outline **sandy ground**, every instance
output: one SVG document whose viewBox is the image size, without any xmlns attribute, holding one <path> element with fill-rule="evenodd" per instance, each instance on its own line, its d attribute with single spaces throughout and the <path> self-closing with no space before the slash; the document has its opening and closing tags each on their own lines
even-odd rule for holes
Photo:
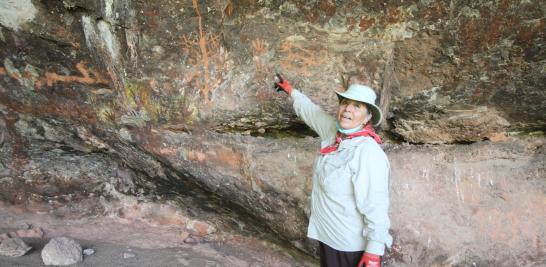
<svg viewBox="0 0 546 267">
<path fill-rule="evenodd" d="M 25 237 L 21 238 L 28 244 L 34 248 L 25 255 L 17 258 L 0 256 L 0 266 L 44 266 L 40 254 L 43 247 L 51 238 L 65 236 L 75 239 L 81 244 L 83 249 L 90 248 L 95 249 L 95 255 L 85 256 L 83 262 L 70 266 L 235 266 L 316 266 L 316 262 L 309 258 L 302 257 L 298 254 L 290 254 L 271 243 L 249 237 L 237 235 L 226 235 L 221 242 L 209 242 L 205 241 L 189 244 L 183 242 L 176 228 L 170 227 L 153 226 L 143 222 L 133 221 L 129 222 L 115 217 L 103 217 L 83 218 L 75 220 L 60 219 L 46 214 L 37 214 L 27 213 L 4 207 L 0 208 L 0 234 L 7 233 L 31 227 L 42 229 L 44 233 L 43 237 Z M 129 255 L 134 257 L 123 257 Z"/>
<path fill-rule="evenodd" d="M 200 255 L 196 258 L 191 248 L 181 248 L 145 249 L 104 242 L 75 239 L 85 248 L 93 248 L 96 254 L 89 256 L 84 256 L 83 262 L 71 266 L 225 266 L 220 262 L 216 259 Z M 24 256 L 15 258 L 11 257 L 0 256 L 0 266 L 44 266 L 40 254 L 40 252 L 47 240 L 32 238 L 24 238 L 25 242 L 34 248 Z M 129 258 L 124 258 L 123 254 L 134 255 Z"/>
</svg>

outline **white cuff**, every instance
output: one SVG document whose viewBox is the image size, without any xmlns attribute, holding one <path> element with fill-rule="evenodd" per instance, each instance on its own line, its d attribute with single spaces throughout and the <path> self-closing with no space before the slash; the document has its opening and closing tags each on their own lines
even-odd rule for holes
<svg viewBox="0 0 546 267">
<path fill-rule="evenodd" d="M 367 245 L 365 251 L 373 254 L 382 256 L 384 253 L 385 248 L 385 244 L 383 242 L 379 242 L 371 240 L 368 240 Z"/>
</svg>

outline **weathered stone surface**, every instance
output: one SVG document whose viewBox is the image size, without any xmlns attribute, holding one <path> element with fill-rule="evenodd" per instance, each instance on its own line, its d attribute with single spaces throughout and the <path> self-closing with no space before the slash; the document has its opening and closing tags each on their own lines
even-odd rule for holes
<svg viewBox="0 0 546 267">
<path fill-rule="evenodd" d="M 471 142 L 489 139 L 493 139 L 497 136 L 504 135 L 510 124 L 506 119 L 501 116 L 499 112 L 487 106 L 460 105 L 456 106 L 451 103 L 449 96 L 441 95 L 440 88 L 436 87 L 430 90 L 411 97 L 403 97 L 402 104 L 392 109 L 398 118 L 393 122 L 394 127 L 393 132 L 401 136 L 407 141 L 415 143 L 444 143 Z"/>
<path fill-rule="evenodd" d="M 495 255 L 509 261 L 507 252 L 496 247 L 507 242 L 514 242 L 514 257 L 536 263 L 542 249 L 540 244 L 530 249 L 522 244 L 534 241 L 533 233 L 545 232 L 540 219 L 544 211 L 538 206 L 525 206 L 544 201 L 544 138 L 522 139 L 509 138 L 501 142 L 482 142 L 470 145 L 430 146 L 392 145 L 386 146 L 393 171 L 391 178 L 393 233 L 395 237 L 395 245 L 387 257 L 393 265 L 413 262 L 411 255 L 425 253 L 417 260 L 424 264 L 445 264 L 446 258 L 458 263 L 473 261 L 495 263 L 495 258 L 486 255 Z M 145 136 L 153 141 L 142 147 L 152 155 L 144 160 L 137 151 L 124 148 L 124 161 L 134 168 L 146 171 L 150 178 L 135 176 L 134 182 L 157 197 L 166 194 L 183 199 L 182 206 L 204 215 L 197 210 L 204 205 L 218 211 L 227 212 L 226 208 L 242 207 L 247 211 L 235 217 L 224 212 L 224 221 L 234 218 L 240 228 L 253 228 L 244 216 L 249 216 L 300 247 L 305 247 L 306 209 L 310 188 L 310 174 L 318 143 L 317 138 L 293 139 L 270 139 L 224 134 L 192 135 L 154 128 L 148 135 L 133 131 L 136 141 Z M 483 235 L 483 230 L 489 223 L 489 215 L 504 218 L 531 230 L 524 235 Z M 135 203 L 120 210 L 122 218 L 159 218 L 174 211 Z M 87 169 L 72 166 L 73 173 L 65 173 L 67 181 L 81 175 L 100 174 L 107 165 L 97 164 Z M 457 239 L 432 230 L 452 227 L 455 222 L 466 233 L 465 238 Z M 476 244 L 475 251 L 487 251 L 469 258 L 459 257 L 459 247 L 471 240 Z M 190 177 L 198 186 L 194 190 L 210 190 L 220 201 L 191 192 L 183 185 Z M 114 170 L 107 173 L 128 184 L 132 172 Z M 37 163 L 42 156 L 51 160 L 50 154 L 29 153 L 30 161 Z M 181 225 L 187 224 L 187 220 L 170 216 L 163 219 Z M 94 192 L 121 199 L 121 195 L 105 194 L 108 190 Z M 431 213 L 423 217 L 423 207 L 431 208 Z M 434 242 L 429 243 L 422 233 L 428 233 Z M 25 176 L 30 181 L 36 181 L 38 176 Z M 482 213 L 476 216 L 468 214 L 479 209 Z M 525 200 L 506 203 L 508 198 Z M 160 159 L 161 164 L 153 163 L 152 158 Z M 51 167 L 63 165 L 49 161 Z M 224 229 L 234 226 L 219 224 Z M 51 173 L 55 170 L 41 167 Z M 176 176 L 177 171 L 185 176 Z M 217 203 L 229 204 L 221 207 Z"/>
<path fill-rule="evenodd" d="M 77 263 L 83 261 L 82 246 L 74 240 L 66 237 L 60 237 L 52 239 L 46 244 L 41 253 L 42 259 L 45 265 L 69 265 Z"/>
<path fill-rule="evenodd" d="M 1 241 L 0 246 L 0 255 L 11 257 L 18 257 L 22 256 L 32 249 L 32 247 L 28 246 L 24 241 L 19 238 L 9 238 Z"/>
<path fill-rule="evenodd" d="M 544 181 L 546 171 L 545 167 L 544 140 L 525 142 L 512 140 L 508 142 L 498 143 L 482 142 L 465 146 L 399 146 L 388 149 L 392 168 L 391 183 L 391 216 L 395 240 L 391 252 L 399 263 L 404 263 L 408 266 L 425 263 L 429 266 L 473 266 L 503 265 L 513 261 L 529 265 L 540 264 L 545 260 L 543 252 L 545 247 L 540 240 L 546 230 L 541 218 L 546 212 L 544 204 L 546 188 Z"/>
<path fill-rule="evenodd" d="M 270 91 L 274 70 L 281 70 L 300 88 L 331 110 L 335 105 L 332 90 L 342 87 L 341 76 L 357 76 L 359 81 L 370 85 L 382 94 L 384 110 L 393 111 L 386 127 L 410 142 L 429 143 L 428 135 L 417 139 L 415 134 L 425 131 L 438 136 L 430 142 L 476 141 L 475 135 L 484 138 L 500 132 L 544 129 L 543 66 L 544 11 L 533 8 L 534 3 L 501 1 L 493 4 L 479 1 L 474 4 L 408 1 L 398 4 L 381 3 L 322 5 L 310 3 L 266 3 L 238 6 L 230 2 L 220 1 L 190 5 L 186 3 L 144 3 L 133 1 L 59 2 L 44 5 L 24 2 L 35 10 L 35 15 L 23 18 L 18 7 L 7 5 L 4 10 L 15 15 L 3 17 L 3 67 L 1 73 L 6 86 L 26 88 L 21 91 L 4 90 L 7 107 L 17 103 L 32 105 L 34 110 L 75 120 L 137 127 L 160 123 L 183 124 L 190 128 L 205 127 L 219 131 L 251 131 L 289 128 L 298 123 L 284 99 Z M 484 109 L 492 112 L 486 120 L 494 130 L 471 127 L 459 130 L 461 124 L 475 122 L 474 117 L 481 117 Z M 415 96 L 432 91 L 444 102 L 425 106 Z M 12 53 L 21 46 L 45 48 L 30 49 L 25 57 Z M 449 120 L 463 111 L 467 119 Z M 43 49 L 53 53 L 45 64 Z M 19 106 L 15 110 L 28 112 L 32 109 Z M 33 32 L 39 32 L 40 39 L 33 38 Z M 245 117 L 247 122 L 231 123 Z M 48 25 L 38 22 L 47 19 Z"/>
<path fill-rule="evenodd" d="M 364 2 L 322 1 L 266 1 L 235 3 L 231 1 L 70 1 L 27 1 L 0 4 L 0 186 L 0 199 L 35 211 L 74 214 L 86 210 L 93 214 L 113 212 L 108 202 L 130 194 L 140 198 L 177 200 L 181 209 L 223 229 L 238 229 L 280 238 L 305 251 L 314 251 L 305 238 L 311 170 L 318 144 L 314 134 L 296 117 L 286 96 L 271 89 L 275 71 L 280 71 L 296 86 L 331 113 L 337 105 L 333 90 L 342 89 L 346 82 L 360 82 L 373 86 L 380 96 L 380 104 L 387 118 L 380 132 L 387 142 L 393 168 L 393 227 L 396 245 L 390 257 L 390 264 L 409 265 L 493 263 L 521 260 L 533 264 L 541 261 L 543 246 L 525 229 L 521 235 L 487 234 L 488 217 L 501 217 L 527 229 L 545 233 L 539 221 L 545 210 L 528 203 L 545 201 L 538 188 L 544 188 L 544 152 L 532 135 L 542 135 L 546 125 L 544 35 L 545 19 L 541 1 L 368 1 Z M 130 204 L 117 210 L 121 217 L 156 216 L 148 208 Z M 448 229 L 453 221 L 466 234 L 454 239 L 432 229 Z M 497 199 L 494 185 L 481 187 L 487 179 L 498 185 L 498 176 L 509 189 Z M 528 199 L 502 206 L 507 196 Z M 165 216 L 163 221 L 186 223 L 186 219 Z M 415 144 L 438 144 L 434 146 L 391 145 L 399 141 Z M 462 255 L 461 246 L 472 247 L 473 253 Z M 471 166 L 472 174 L 462 172 L 458 165 Z M 396 193 L 411 188 L 412 198 Z M 485 203 L 468 202 L 478 194 Z M 443 194 L 428 195 L 429 186 Z M 423 170 L 435 180 L 422 180 Z M 519 222 L 519 215 L 530 218 L 526 224 Z M 435 212 L 423 216 L 424 206 Z M 501 244 L 513 244 L 508 253 Z M 528 241 L 536 245 L 526 252 Z M 432 216 L 444 212 L 448 218 Z M 422 202 L 419 197 L 427 196 L 430 201 Z M 533 176 L 518 180 L 525 173 Z M 447 192 L 458 192 L 456 199 Z M 502 229 L 510 234 L 516 229 Z"/>
</svg>

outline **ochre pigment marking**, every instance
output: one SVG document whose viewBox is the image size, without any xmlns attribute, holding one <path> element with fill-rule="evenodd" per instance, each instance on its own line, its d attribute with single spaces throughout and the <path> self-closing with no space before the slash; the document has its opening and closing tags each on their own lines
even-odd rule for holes
<svg viewBox="0 0 546 267">
<path fill-rule="evenodd" d="M 242 155 L 239 153 L 235 152 L 230 149 L 219 149 L 217 152 L 217 159 L 218 159 L 220 163 L 226 164 L 232 168 L 237 169 L 241 167 L 242 163 Z"/>
<path fill-rule="evenodd" d="M 439 19 L 444 18 L 448 16 L 448 11 L 443 1 L 435 1 L 429 5 L 425 8 L 420 11 L 420 17 L 427 20 L 427 21 L 431 21 L 433 22 L 438 20 Z"/>
<path fill-rule="evenodd" d="M 392 24 L 400 22 L 401 18 L 400 10 L 396 7 L 388 7 L 387 9 L 387 13 L 386 18 L 387 22 Z"/>
<path fill-rule="evenodd" d="M 230 1 L 229 0 L 224 10 L 224 15 L 228 18 L 232 17 L 233 13 L 233 3 Z"/>
<path fill-rule="evenodd" d="M 208 68 L 209 62 L 207 50 L 207 39 L 203 31 L 203 27 L 202 18 L 197 0 L 192 0 L 193 6 L 195 9 L 198 17 L 199 33 L 199 46 L 201 51 L 203 67 L 204 67 L 204 79 L 205 81 L 201 91 L 201 95 L 207 103 L 209 100 L 208 96 L 209 88 L 208 82 L 209 80 Z"/>
<path fill-rule="evenodd" d="M 259 56 L 265 53 L 266 49 L 267 51 L 268 44 L 267 42 L 259 38 L 252 41 L 252 45 L 253 51 L 254 56 Z"/>
<path fill-rule="evenodd" d="M 365 31 L 369 29 L 375 23 L 375 19 L 373 18 L 369 18 L 365 17 L 363 18 L 362 18 L 359 24 L 360 30 L 361 31 Z"/>
<path fill-rule="evenodd" d="M 158 151 L 159 154 L 164 156 L 175 157 L 178 155 L 178 149 L 170 147 L 165 147 L 163 148 L 159 148 Z"/>
<path fill-rule="evenodd" d="M 93 70 L 87 70 L 85 63 L 82 61 L 76 64 L 76 69 L 83 75 L 79 76 L 68 76 L 56 74 L 57 73 L 47 72 L 45 74 L 47 86 L 53 86 L 54 83 L 59 82 L 66 82 L 70 83 L 72 82 L 76 82 L 84 84 L 107 84 L 107 81 L 98 73 Z M 89 76 L 91 72 L 94 77 Z"/>
<path fill-rule="evenodd" d="M 201 151 L 195 151 L 191 150 L 187 152 L 188 161 L 189 160 L 193 161 L 197 161 L 201 162 L 205 160 L 206 158 L 206 154 Z"/>
<path fill-rule="evenodd" d="M 0 75 L 6 75 L 6 74 L 13 79 L 20 81 L 21 80 L 21 76 L 19 72 L 17 71 L 13 71 L 9 72 L 4 68 L 0 68 Z"/>
<path fill-rule="evenodd" d="M 328 56 L 326 50 L 317 48 L 315 51 L 308 50 L 290 41 L 285 41 L 281 46 L 281 51 L 287 55 L 280 61 L 281 65 L 290 70 L 299 72 L 305 76 L 309 76 L 309 67 L 319 66 L 326 63 Z"/>
<path fill-rule="evenodd" d="M 336 11 L 336 4 L 331 0 L 327 0 L 325 1 L 320 1 L 318 4 L 318 8 L 324 12 L 328 17 L 331 17 L 335 15 Z"/>
<path fill-rule="evenodd" d="M 261 39 L 255 39 L 251 44 L 252 47 L 253 57 L 255 63 L 256 69 L 256 79 L 260 80 L 264 79 L 267 72 L 266 67 L 261 58 L 262 55 L 267 51 L 268 47 L 269 44 L 265 41 Z"/>
<path fill-rule="evenodd" d="M 150 9 L 152 10 L 147 10 L 144 12 L 145 16 L 147 19 L 148 29 L 151 30 L 155 30 L 159 27 L 158 26 L 157 18 L 159 14 L 159 11 L 155 9 Z"/>
</svg>

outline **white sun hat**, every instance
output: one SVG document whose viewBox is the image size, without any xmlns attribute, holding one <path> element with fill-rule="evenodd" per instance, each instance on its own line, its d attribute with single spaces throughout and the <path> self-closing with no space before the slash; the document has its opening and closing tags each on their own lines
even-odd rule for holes
<svg viewBox="0 0 546 267">
<path fill-rule="evenodd" d="M 377 97 L 374 91 L 370 87 L 358 84 L 353 84 L 344 92 L 340 92 L 336 91 L 336 93 L 340 99 L 344 98 L 353 100 L 365 103 L 369 108 L 372 114 L 372 122 L 373 126 L 377 126 L 381 123 L 382 119 L 382 113 L 379 107 L 375 105 L 375 101 Z"/>
</svg>

